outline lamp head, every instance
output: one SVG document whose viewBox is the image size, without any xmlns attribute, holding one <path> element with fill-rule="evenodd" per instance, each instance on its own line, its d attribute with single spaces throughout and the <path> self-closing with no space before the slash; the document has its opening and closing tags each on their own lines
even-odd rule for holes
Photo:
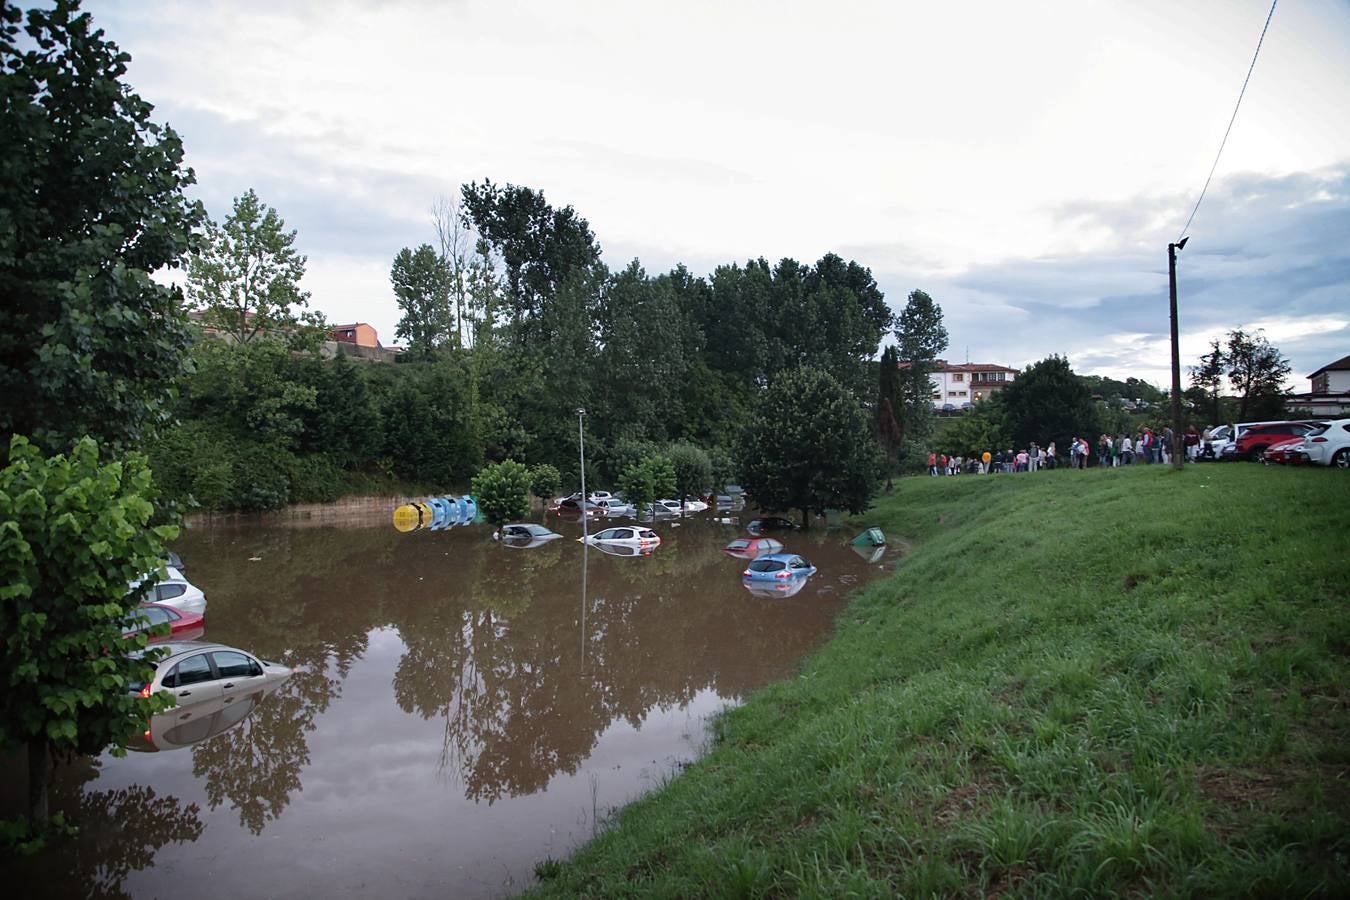
<svg viewBox="0 0 1350 900">
<path fill-rule="evenodd" d="M 1176 250 L 1183 250 L 1189 238 L 1189 235 L 1181 239 L 1176 245 Z"/>
</svg>

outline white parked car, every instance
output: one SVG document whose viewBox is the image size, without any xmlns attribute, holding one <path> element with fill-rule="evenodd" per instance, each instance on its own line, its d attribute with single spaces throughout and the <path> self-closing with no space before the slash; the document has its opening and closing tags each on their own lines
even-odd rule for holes
<svg viewBox="0 0 1350 900">
<path fill-rule="evenodd" d="M 248 652 L 220 644 L 207 642 L 183 642 L 156 645 L 149 650 L 166 650 L 167 654 L 156 662 L 153 676 L 149 681 L 130 685 L 128 691 L 147 697 L 156 692 L 166 692 L 173 695 L 179 708 L 234 698 L 243 698 L 260 691 L 270 690 L 292 675 L 292 669 L 277 663 L 266 661 Z"/>
<path fill-rule="evenodd" d="M 641 548 L 654 548 L 662 542 L 660 538 L 653 530 L 640 526 L 623 526 L 605 529 L 577 540 L 596 545 L 623 545 Z"/>
<path fill-rule="evenodd" d="M 1319 430 L 1315 430 L 1304 437 L 1303 450 L 1310 462 L 1322 465 L 1335 466 L 1343 469 L 1350 468 L 1350 417 L 1329 422 Z"/>
<path fill-rule="evenodd" d="M 146 589 L 140 598 L 141 602 L 153 602 L 189 613 L 205 614 L 207 603 L 203 592 L 188 581 L 176 567 L 165 566 L 166 576 L 162 578 L 152 587 Z M 129 588 L 134 591 L 139 588 L 147 580 L 148 575 L 129 583 Z"/>
<path fill-rule="evenodd" d="M 592 502 L 598 503 L 602 500 L 611 499 L 614 495 L 607 491 L 595 491 L 590 493 L 589 498 Z"/>
</svg>

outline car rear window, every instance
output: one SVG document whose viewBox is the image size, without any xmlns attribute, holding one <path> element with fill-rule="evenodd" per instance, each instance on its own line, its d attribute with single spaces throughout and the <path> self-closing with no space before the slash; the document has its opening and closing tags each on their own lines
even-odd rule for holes
<svg viewBox="0 0 1350 900">
<path fill-rule="evenodd" d="M 780 560 L 772 560 L 758 559 L 751 562 L 749 566 L 750 570 L 758 572 L 769 572 L 782 570 L 786 565 Z"/>
<path fill-rule="evenodd" d="M 732 541 L 726 548 L 730 550 L 736 550 L 748 548 L 751 544 L 751 542 L 746 540 L 741 539 Z"/>
<path fill-rule="evenodd" d="M 650 539 L 658 537 L 654 532 L 648 529 L 644 529 L 639 532 L 639 537 L 646 539 Z"/>
</svg>

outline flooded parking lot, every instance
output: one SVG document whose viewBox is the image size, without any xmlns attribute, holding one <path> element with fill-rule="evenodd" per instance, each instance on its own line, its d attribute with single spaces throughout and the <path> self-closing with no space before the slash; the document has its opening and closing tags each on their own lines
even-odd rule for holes
<svg viewBox="0 0 1350 900">
<path fill-rule="evenodd" d="M 747 590 L 739 577 L 747 562 L 720 551 L 746 529 L 705 516 L 654 525 L 663 542 L 650 556 L 617 556 L 578 543 L 579 523 L 550 517 L 545 522 L 564 538 L 528 548 L 494 543 L 486 525 L 398 534 L 385 515 L 372 521 L 337 525 L 254 519 L 209 523 L 187 530 L 176 545 L 189 577 L 208 597 L 204 639 L 236 646 L 297 669 L 279 689 L 187 718 L 158 717 L 128 756 L 81 760 L 57 768 L 52 807 L 77 817 L 84 827 L 76 841 L 5 869 L 46 896 L 473 896 L 506 896 L 531 884 L 536 861 L 564 855 L 591 835 L 608 811 L 652 788 L 705 748 L 708 717 L 766 683 L 792 674 L 802 657 L 825 640 L 850 587 L 893 566 L 894 550 L 854 551 L 845 531 L 775 532 L 789 552 L 800 554 L 820 570 L 797 590 Z M 22 797 L 22 786 L 9 784 L 5 803 Z"/>
</svg>

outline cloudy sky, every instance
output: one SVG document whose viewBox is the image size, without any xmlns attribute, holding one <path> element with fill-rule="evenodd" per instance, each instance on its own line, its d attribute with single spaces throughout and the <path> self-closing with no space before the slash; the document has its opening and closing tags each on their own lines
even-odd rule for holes
<svg viewBox="0 0 1350 900">
<path fill-rule="evenodd" d="M 217 220 L 251 186 L 299 232 L 313 304 L 335 321 L 367 321 L 391 344 L 398 313 L 388 282 L 389 263 L 401 247 L 432 241 L 429 206 L 465 181 L 489 178 L 533 187 L 588 218 L 614 268 L 637 256 L 651 273 L 682 262 L 697 272 L 758 256 L 814 261 L 830 250 L 869 266 L 897 310 L 910 290 L 922 287 L 942 304 L 951 338 L 948 357 L 1021 366 L 1055 352 L 1067 355 L 1079 371 L 1169 382 L 1166 243 L 1178 237 L 1210 169 L 1269 8 L 1267 0 L 992 2 L 493 2 L 312 0 L 86 0 L 96 19 L 133 58 L 129 81 L 184 138 L 200 197 Z M 1211 338 L 1235 327 L 1262 328 L 1293 362 L 1296 390 L 1308 390 L 1304 375 L 1350 352 L 1350 8 L 1346 0 L 1285 0 L 1276 11 L 1240 113 L 1179 265 L 1183 365 L 1193 363 Z"/>
</svg>

